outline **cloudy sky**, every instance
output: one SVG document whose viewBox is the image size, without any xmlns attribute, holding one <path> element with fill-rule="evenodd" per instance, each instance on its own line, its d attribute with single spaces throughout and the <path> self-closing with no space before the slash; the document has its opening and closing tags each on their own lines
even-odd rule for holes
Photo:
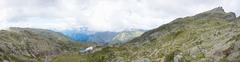
<svg viewBox="0 0 240 62">
<path fill-rule="evenodd" d="M 188 16 L 196 14 L 205 11 L 209 10 L 216 7 L 221 6 L 228 12 L 230 11 L 235 12 L 238 16 L 240 13 L 240 0 L 0 0 L 0 28 L 15 27 L 28 27 L 32 28 L 55 29 L 60 30 L 73 29 L 77 29 L 81 27 L 88 27 L 89 30 L 94 31 L 119 31 L 129 29 L 150 29 L 155 28 L 161 25 L 169 22 L 176 18 Z"/>
</svg>

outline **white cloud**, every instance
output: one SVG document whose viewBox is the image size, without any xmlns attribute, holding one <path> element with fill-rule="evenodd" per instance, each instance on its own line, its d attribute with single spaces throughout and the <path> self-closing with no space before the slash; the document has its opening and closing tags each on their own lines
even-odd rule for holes
<svg viewBox="0 0 240 62">
<path fill-rule="evenodd" d="M 62 30 L 72 28 L 78 28 L 84 26 L 88 28 L 93 31 L 118 31 L 135 28 L 136 29 L 150 29 L 155 28 L 161 25 L 169 22 L 178 17 L 183 17 L 193 15 L 219 6 L 223 6 L 227 11 L 233 11 L 239 14 L 240 12 L 239 8 L 238 8 L 240 1 L 236 0 L 220 0 L 205 0 L 0 0 L 0 25 L 2 28 L 11 26 L 24 27 L 42 28 L 47 29 L 57 29 Z"/>
</svg>

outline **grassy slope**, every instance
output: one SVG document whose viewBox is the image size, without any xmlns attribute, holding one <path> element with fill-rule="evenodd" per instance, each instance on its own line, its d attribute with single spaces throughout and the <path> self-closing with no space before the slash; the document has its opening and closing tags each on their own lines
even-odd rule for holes
<svg viewBox="0 0 240 62">
<path fill-rule="evenodd" d="M 141 62 L 149 60 L 155 62 L 163 61 L 168 62 L 178 61 L 183 62 L 207 62 L 218 61 L 222 62 L 227 61 L 240 61 L 238 58 L 240 58 L 239 52 L 240 36 L 240 28 L 239 24 L 235 23 L 236 20 L 228 21 L 230 20 L 225 17 L 230 15 L 226 13 L 202 13 L 192 17 L 180 18 L 168 24 L 162 26 L 158 28 L 147 32 L 142 35 L 142 36 L 135 39 L 119 48 L 120 50 L 113 50 L 117 48 L 106 48 L 102 51 L 94 53 L 94 54 L 98 54 L 98 55 L 94 55 L 88 58 L 94 58 L 99 59 L 99 55 L 104 58 L 100 60 L 108 61 L 112 61 L 116 62 L 120 61 L 129 62 Z M 109 55 L 108 52 L 112 52 Z M 94 59 L 89 59 L 92 60 L 96 60 Z M 103 51 L 107 50 L 107 52 Z"/>
<path fill-rule="evenodd" d="M 47 30 L 40 29 L 22 28 L 18 28 L 14 27 L 16 28 L 11 28 L 8 30 L 1 30 L 0 33 L 0 61 L 20 62 L 26 61 L 35 62 L 42 62 L 47 60 L 47 61 L 51 60 L 52 55 L 53 56 L 60 54 L 64 51 L 73 51 L 77 49 L 78 51 L 79 47 L 84 47 L 80 44 L 78 43 L 70 42 L 72 41 L 63 35 L 62 34 Z M 50 59 L 46 59 L 45 57 L 51 58 Z"/>
<path fill-rule="evenodd" d="M 86 60 L 86 56 L 84 55 L 82 55 L 77 52 L 67 52 L 69 53 L 64 53 L 57 56 L 53 58 L 51 62 L 85 62 Z"/>
<path fill-rule="evenodd" d="M 239 22 L 240 24 L 240 19 L 233 20 L 233 19 L 227 17 L 232 16 L 230 13 L 221 13 L 222 11 L 221 10 L 214 13 L 207 13 L 212 11 L 205 12 L 194 16 L 182 18 L 179 18 L 168 24 L 163 25 L 156 29 L 149 31 L 145 33 L 140 37 L 134 39 L 126 44 L 119 47 L 107 47 L 101 50 L 94 53 L 82 56 L 80 55 L 83 60 L 83 62 L 147 62 L 177 62 L 175 61 L 182 62 L 215 62 L 213 61 L 222 62 L 239 62 L 240 55 L 239 51 L 240 47 L 239 48 L 240 42 L 240 27 Z M 70 61 L 75 59 L 73 59 L 69 58 L 70 59 L 65 59 Z M 70 57 L 72 56 L 64 56 L 66 57 Z M 74 56 L 72 57 L 77 57 L 78 56 Z"/>
</svg>

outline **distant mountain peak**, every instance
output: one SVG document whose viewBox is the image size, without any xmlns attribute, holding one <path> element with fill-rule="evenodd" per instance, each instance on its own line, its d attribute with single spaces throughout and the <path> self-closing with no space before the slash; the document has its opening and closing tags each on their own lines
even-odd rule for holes
<svg viewBox="0 0 240 62">
<path fill-rule="evenodd" d="M 224 7 L 218 7 L 216 8 L 215 8 L 206 12 L 210 13 L 225 13 L 224 9 L 222 8 Z"/>
<path fill-rule="evenodd" d="M 208 17 L 212 17 L 223 18 L 229 21 L 233 21 L 237 19 L 235 18 L 237 18 L 235 13 L 233 12 L 225 12 L 223 8 L 222 7 L 219 7 L 212 9 L 208 11 L 198 14 L 193 17 L 196 19 L 200 19 Z"/>
</svg>

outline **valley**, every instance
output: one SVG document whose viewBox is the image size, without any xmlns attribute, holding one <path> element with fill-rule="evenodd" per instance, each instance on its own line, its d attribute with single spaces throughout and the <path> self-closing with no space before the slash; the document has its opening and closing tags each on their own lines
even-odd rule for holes
<svg viewBox="0 0 240 62">
<path fill-rule="evenodd" d="M 94 33 L 82 30 L 83 31 L 66 31 L 60 32 L 49 30 L 44 29 L 26 28 L 12 27 L 8 29 L 0 31 L 0 61 L 5 62 L 240 62 L 240 51 L 240 17 L 238 17 L 232 12 L 226 12 L 222 7 L 218 7 L 211 10 L 200 13 L 193 16 L 189 16 L 181 18 L 178 18 L 169 23 L 148 31 L 144 30 L 125 31 L 119 32 L 94 32 Z"/>
</svg>

